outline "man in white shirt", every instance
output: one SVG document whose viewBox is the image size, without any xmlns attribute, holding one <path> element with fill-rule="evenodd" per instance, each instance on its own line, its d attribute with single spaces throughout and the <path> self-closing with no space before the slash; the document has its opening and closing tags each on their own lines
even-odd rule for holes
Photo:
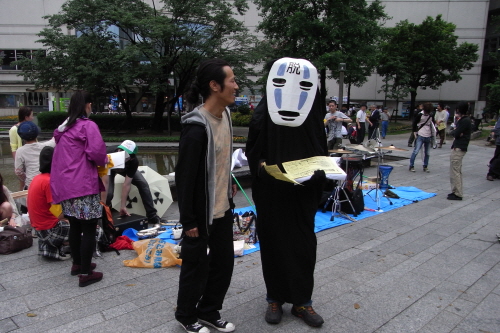
<svg viewBox="0 0 500 333">
<path fill-rule="evenodd" d="M 366 125 L 365 127 L 366 117 L 366 111 L 367 107 L 366 105 L 362 105 L 359 111 L 358 111 L 356 115 L 357 133 L 357 141 L 358 145 L 363 143 L 366 131 Z"/>
</svg>

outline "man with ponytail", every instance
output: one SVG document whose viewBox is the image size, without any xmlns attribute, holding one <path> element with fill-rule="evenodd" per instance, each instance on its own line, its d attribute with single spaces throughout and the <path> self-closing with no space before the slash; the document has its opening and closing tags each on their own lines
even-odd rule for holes
<svg viewBox="0 0 500 333">
<path fill-rule="evenodd" d="M 180 274 L 177 306 L 175 317 L 187 332 L 206 333 L 210 331 L 205 325 L 210 326 L 222 332 L 232 332 L 236 328 L 232 323 L 222 320 L 220 314 L 225 296 L 230 284 L 234 263 L 233 236 L 232 227 L 233 221 L 231 211 L 234 206 L 232 199 L 236 192 L 236 187 L 231 183 L 232 130 L 231 119 L 227 106 L 233 103 L 238 88 L 233 71 L 226 61 L 219 59 L 213 59 L 202 62 L 197 71 L 197 76 L 187 97 L 189 103 L 197 105 L 200 94 L 205 102 L 181 118 L 182 130 L 179 147 L 179 155 L 175 175 L 181 224 L 183 228 L 183 236 L 181 256 L 183 261 Z"/>
</svg>

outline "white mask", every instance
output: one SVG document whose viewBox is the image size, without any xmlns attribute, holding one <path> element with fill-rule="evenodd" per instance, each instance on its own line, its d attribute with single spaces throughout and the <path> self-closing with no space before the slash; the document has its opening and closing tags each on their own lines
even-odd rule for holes
<svg viewBox="0 0 500 333">
<path fill-rule="evenodd" d="M 268 109 L 271 120 L 277 125 L 293 127 L 297 127 L 303 124 L 309 113 L 313 105 L 318 86 L 318 80 L 317 69 L 308 61 L 303 59 L 285 58 L 281 58 L 274 63 L 269 74 L 266 89 Z"/>
</svg>

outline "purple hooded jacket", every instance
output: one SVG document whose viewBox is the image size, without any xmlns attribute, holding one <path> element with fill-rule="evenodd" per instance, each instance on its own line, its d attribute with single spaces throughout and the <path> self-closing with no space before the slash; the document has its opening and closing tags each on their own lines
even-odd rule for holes
<svg viewBox="0 0 500 333">
<path fill-rule="evenodd" d="M 60 203 L 61 201 L 93 194 L 98 194 L 105 189 L 97 173 L 97 165 L 104 166 L 107 162 L 106 147 L 99 130 L 98 126 L 92 121 L 86 118 L 79 118 L 70 128 L 66 128 L 66 121 L 54 131 L 54 136 L 56 143 L 52 163 L 50 185 L 54 203 Z"/>
</svg>

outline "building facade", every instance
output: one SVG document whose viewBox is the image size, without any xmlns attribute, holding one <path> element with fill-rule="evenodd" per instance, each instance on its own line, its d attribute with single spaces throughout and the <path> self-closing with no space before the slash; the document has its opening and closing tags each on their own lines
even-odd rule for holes
<svg viewBox="0 0 500 333">
<path fill-rule="evenodd" d="M 444 20 L 455 24 L 459 42 L 468 42 L 478 44 L 480 52 L 478 60 L 472 69 L 463 73 L 461 82 L 447 82 L 437 90 L 418 90 L 417 101 L 443 101 L 451 105 L 462 100 L 471 101 L 476 114 L 484 108 L 486 95 L 485 91 L 482 87 L 491 79 L 491 72 L 494 64 L 483 51 L 498 48 L 500 39 L 496 30 L 488 26 L 488 18 L 500 9 L 500 0 L 471 0 L 467 1 L 457 0 L 442 1 L 438 0 L 384 0 L 386 13 L 392 18 L 385 25 L 389 27 L 395 26 L 397 22 L 406 19 L 413 23 L 421 23 L 426 17 L 441 14 Z M 54 92 L 34 91 L 32 84 L 25 82 L 19 75 L 20 69 L 10 64 L 20 57 L 27 56 L 32 49 L 40 48 L 37 33 L 48 24 L 43 16 L 57 13 L 65 0 L 17 0 L 15 1 L 2 1 L 0 13 L 0 56 L 3 61 L 0 71 L 0 111 L 10 110 L 16 112 L 19 105 L 28 105 L 38 111 L 50 110 L 55 96 Z M 351 101 L 366 102 L 383 104 L 385 99 L 384 92 L 379 92 L 383 84 L 382 77 L 374 73 L 362 87 L 351 87 L 350 95 Z M 250 9 L 241 19 L 246 26 L 261 38 L 261 33 L 256 32 L 255 28 L 259 20 L 258 11 L 254 4 L 249 2 Z M 327 83 L 328 96 L 338 96 L 339 87 L 336 81 L 330 79 Z M 395 102 L 388 100 L 387 107 L 402 109 L 404 100 L 398 107 Z M 348 87 L 343 87 L 344 96 Z M 59 97 L 67 97 L 63 94 Z"/>
</svg>

